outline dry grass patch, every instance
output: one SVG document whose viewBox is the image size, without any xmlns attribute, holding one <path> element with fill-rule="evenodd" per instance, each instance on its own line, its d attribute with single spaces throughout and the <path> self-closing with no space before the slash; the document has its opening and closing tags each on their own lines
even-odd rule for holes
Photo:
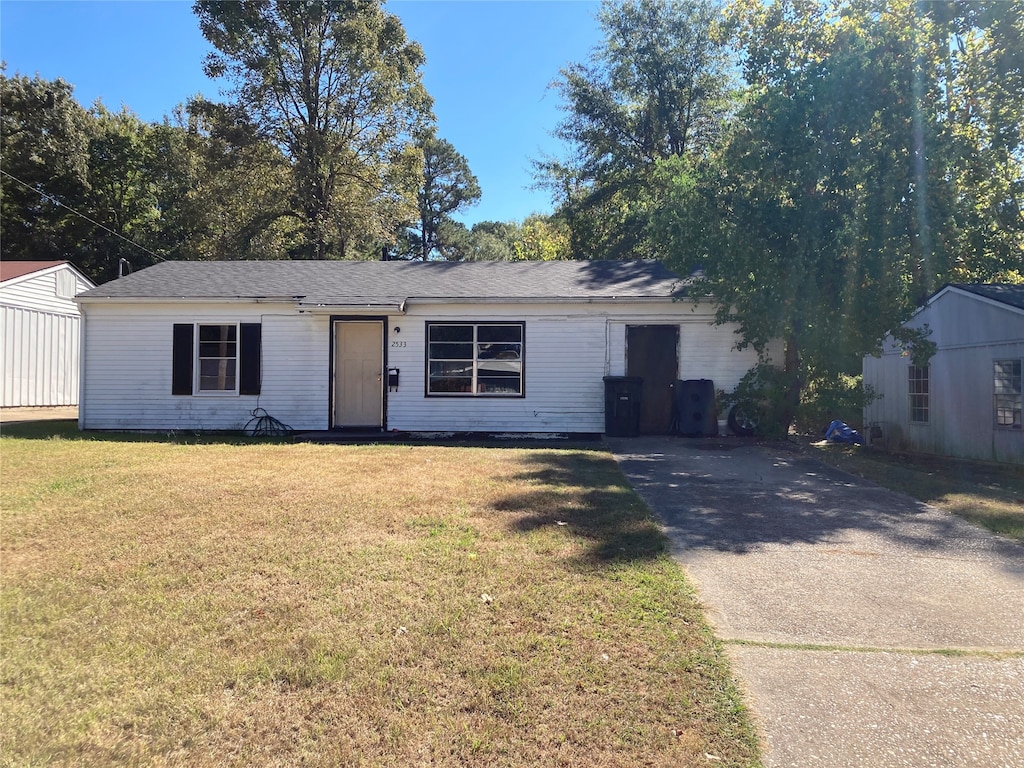
<svg viewBox="0 0 1024 768">
<path fill-rule="evenodd" d="M 453 447 L 186 444 L 127 440 L 19 439 L 2 440 L 2 753 L 7 764 L 154 765 L 756 765 L 756 740 L 721 653 L 688 583 L 666 554 L 663 536 L 606 453 L 592 450 Z"/>
</svg>

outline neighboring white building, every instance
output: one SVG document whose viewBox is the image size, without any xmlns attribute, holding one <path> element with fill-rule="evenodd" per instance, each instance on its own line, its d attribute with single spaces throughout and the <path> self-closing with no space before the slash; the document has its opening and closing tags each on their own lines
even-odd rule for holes
<svg viewBox="0 0 1024 768">
<path fill-rule="evenodd" d="M 65 406 L 78 404 L 79 383 L 80 311 L 73 298 L 80 292 L 96 286 L 67 261 L 1 261 L 0 266 L 0 336 L 3 346 L 3 367 L 0 406 Z"/>
<path fill-rule="evenodd" d="M 352 428 L 424 432 L 603 433 L 606 374 L 644 376 L 642 432 L 669 432 L 673 380 L 711 378 L 718 389 L 730 390 L 757 360 L 753 351 L 735 351 L 735 328 L 715 325 L 712 304 L 675 299 L 680 281 L 657 262 L 468 262 L 265 261 L 261 262 L 166 262 L 103 285 L 78 297 L 84 316 L 84 380 L 79 422 L 82 429 L 237 430 L 244 426 L 257 406 L 294 429 L 307 431 Z"/>
<path fill-rule="evenodd" d="M 864 408 L 865 425 L 878 425 L 889 446 L 919 452 L 998 462 L 1024 463 L 1024 431 L 1022 427 L 1022 366 L 1024 362 L 1024 285 L 1005 285 L 949 284 L 933 295 L 905 326 L 914 329 L 931 328 L 928 340 L 936 344 L 936 351 L 926 367 L 916 367 L 890 338 L 886 340 L 881 357 L 865 357 L 863 364 L 863 383 L 882 396 Z"/>
</svg>

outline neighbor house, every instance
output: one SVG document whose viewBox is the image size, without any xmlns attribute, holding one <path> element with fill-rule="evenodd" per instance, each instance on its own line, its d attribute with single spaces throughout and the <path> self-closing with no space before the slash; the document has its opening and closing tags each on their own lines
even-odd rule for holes
<svg viewBox="0 0 1024 768">
<path fill-rule="evenodd" d="M 79 309 L 74 300 L 77 294 L 95 285 L 67 261 L 0 261 L 0 337 L 3 347 L 3 367 L 0 407 L 32 406 L 72 406 L 79 401 Z"/>
<path fill-rule="evenodd" d="M 735 327 L 714 324 L 714 307 L 707 301 L 678 300 L 682 282 L 658 262 L 495 262 L 243 261 L 161 263 L 79 295 L 84 318 L 83 395 L 78 418 L 82 429 L 177 430 L 235 430 L 244 427 L 257 407 L 296 430 L 360 429 L 429 432 L 597 433 L 605 430 L 605 376 L 643 376 L 641 432 L 668 433 L 671 419 L 671 384 L 677 379 L 711 379 L 718 389 L 730 390 L 756 361 L 753 351 L 736 351 Z"/>
<path fill-rule="evenodd" d="M 881 357 L 865 357 L 863 364 L 863 382 L 880 396 L 865 407 L 864 420 L 889 446 L 919 452 L 999 462 L 1024 463 L 1024 431 L 1022 427 L 1022 365 L 1024 361 L 1024 285 L 950 284 L 935 293 L 904 326 L 915 329 L 930 329 L 928 340 L 936 344 L 935 353 L 927 365 L 919 366 L 895 343 L 887 338 Z"/>
</svg>

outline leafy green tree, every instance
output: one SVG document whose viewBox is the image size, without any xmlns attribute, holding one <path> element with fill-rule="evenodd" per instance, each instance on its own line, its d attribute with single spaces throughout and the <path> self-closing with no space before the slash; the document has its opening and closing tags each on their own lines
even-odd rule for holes
<svg viewBox="0 0 1024 768">
<path fill-rule="evenodd" d="M 566 117 L 554 133 L 572 148 L 569 159 L 540 162 L 537 170 L 557 200 L 560 216 L 569 225 L 574 258 L 623 258 L 652 255 L 646 222 L 659 204 L 650 181 L 658 161 L 678 156 L 702 156 L 715 144 L 728 109 L 728 53 L 716 35 L 719 14 L 717 5 L 709 0 L 605 0 L 598 16 L 606 40 L 587 64 L 573 64 L 564 70 L 558 86 L 566 103 Z"/>
<path fill-rule="evenodd" d="M 427 261 L 435 254 L 447 260 L 461 260 L 468 246 L 469 233 L 465 227 L 452 219 L 453 214 L 476 203 L 480 199 L 481 191 L 477 179 L 471 172 L 466 158 L 458 152 L 450 142 L 437 137 L 435 131 L 429 131 L 419 143 L 423 158 L 423 180 L 418 195 L 418 218 L 415 226 L 406 229 L 403 237 L 410 256 Z"/>
<path fill-rule="evenodd" d="M 303 252 L 303 220 L 292 212 L 291 166 L 280 150 L 260 135 L 238 110 L 197 98 L 176 109 L 173 118 L 153 128 L 153 169 L 161 214 L 159 237 L 162 249 L 177 259 L 276 259 Z"/>
<path fill-rule="evenodd" d="M 65 206 L 81 206 L 89 189 L 89 146 L 92 119 L 73 97 L 73 87 L 62 79 L 52 81 L 18 75 L 11 77 L 0 71 L 0 171 L 0 239 L 5 259 L 56 259 L 75 258 L 89 229 Z"/>
<path fill-rule="evenodd" d="M 378 0 L 239 2 L 199 1 L 194 6 L 203 34 L 216 50 L 205 62 L 208 75 L 231 79 L 236 106 L 292 163 L 295 214 L 302 216 L 305 228 L 307 258 L 344 257 L 392 240 L 400 222 L 412 219 L 422 159 L 411 143 L 431 120 L 429 97 L 421 83 L 422 48 L 408 41 L 399 19 L 383 11 Z"/>
<path fill-rule="evenodd" d="M 739 322 L 743 343 L 768 354 L 773 340 L 782 339 L 781 375 L 772 381 L 782 426 L 792 423 L 804 385 L 837 380 L 841 373 L 858 370 L 861 357 L 877 349 L 882 336 L 902 323 L 925 296 L 957 274 L 989 274 L 1015 246 L 1020 254 L 1020 126 L 993 124 L 964 112 L 968 72 L 985 69 L 977 60 L 995 37 L 975 25 L 985 16 L 973 12 L 984 4 L 949 4 L 947 10 L 972 10 L 972 18 L 945 19 L 943 29 L 913 0 L 820 3 L 815 0 L 791 0 L 765 5 L 753 0 L 741 0 L 733 5 L 736 38 L 744 53 L 745 98 L 719 150 L 700 163 L 679 157 L 660 162 L 658 176 L 666 203 L 651 218 L 654 236 L 681 270 L 704 268 L 703 286 L 719 301 L 719 319 Z M 950 47 L 949 29 L 968 30 L 980 49 L 968 56 L 969 47 Z M 998 193 L 981 193 L 965 179 L 979 180 L 986 172 L 999 174 Z M 1004 143 L 979 165 L 970 160 L 999 142 Z"/>
</svg>

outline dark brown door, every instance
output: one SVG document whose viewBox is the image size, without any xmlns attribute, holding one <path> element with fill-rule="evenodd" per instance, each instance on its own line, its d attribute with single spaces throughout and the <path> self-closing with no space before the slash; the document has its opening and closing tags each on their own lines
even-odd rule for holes
<svg viewBox="0 0 1024 768">
<path fill-rule="evenodd" d="M 627 375 L 643 378 L 639 430 L 640 434 L 666 434 L 670 432 L 672 412 L 672 385 L 678 377 L 678 351 L 679 327 L 675 325 L 648 325 L 644 326 L 627 326 Z"/>
</svg>

